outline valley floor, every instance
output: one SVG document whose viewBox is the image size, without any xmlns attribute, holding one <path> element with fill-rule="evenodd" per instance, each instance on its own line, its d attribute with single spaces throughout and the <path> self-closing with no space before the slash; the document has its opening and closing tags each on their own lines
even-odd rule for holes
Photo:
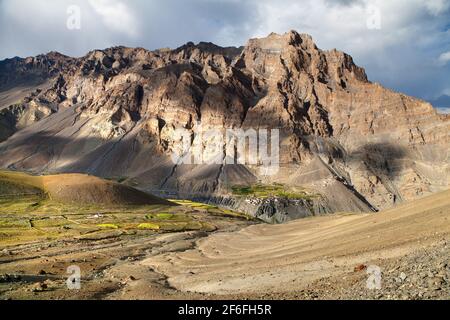
<svg viewBox="0 0 450 320">
<path fill-rule="evenodd" d="M 450 299 L 450 191 L 446 191 L 379 213 L 359 215 L 345 214 L 308 218 L 281 225 L 256 224 L 245 220 L 223 222 L 216 232 L 194 231 L 148 235 L 131 234 L 88 241 L 73 240 L 41 241 L 11 246 L 0 252 L 0 297 L 8 299 L 239 299 L 247 298 L 262 299 Z M 68 265 L 79 265 L 82 271 L 81 290 L 68 290 L 65 283 Z M 368 289 L 367 283 L 371 270 L 381 271 L 380 289 Z"/>
</svg>

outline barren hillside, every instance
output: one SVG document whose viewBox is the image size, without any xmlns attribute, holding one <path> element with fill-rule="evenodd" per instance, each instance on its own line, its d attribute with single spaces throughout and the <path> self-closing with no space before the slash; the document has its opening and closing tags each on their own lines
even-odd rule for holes
<svg viewBox="0 0 450 320">
<path fill-rule="evenodd" d="M 150 258 L 142 262 L 168 277 L 169 284 L 181 291 L 256 297 L 301 298 L 382 298 L 410 298 L 437 297 L 450 299 L 450 268 L 448 264 L 450 233 L 450 191 L 446 191 L 375 214 L 359 215 L 343 214 L 305 219 L 281 225 L 254 225 L 233 233 L 218 233 L 199 241 L 194 249 L 183 252 L 170 253 Z M 367 277 L 366 270 L 371 264 L 381 267 L 383 282 L 383 290 L 370 290 L 365 287 Z"/>
<path fill-rule="evenodd" d="M 273 34 L 261 39 L 251 39 L 243 48 L 222 48 L 210 43 L 189 43 L 174 50 L 166 49 L 152 51 L 121 47 L 93 51 L 81 58 L 71 58 L 55 53 L 24 59 L 16 58 L 0 62 L 0 167 L 20 170 L 30 170 L 37 173 L 83 172 L 103 177 L 123 177 L 125 182 L 159 195 L 166 193 L 186 198 L 230 195 L 230 190 L 237 185 L 251 186 L 256 183 L 281 184 L 289 188 L 304 188 L 321 195 L 323 201 L 304 204 L 300 213 L 271 207 L 268 212 L 275 220 L 284 221 L 286 216 L 301 216 L 306 209 L 316 214 L 344 211 L 365 212 L 388 208 L 395 204 L 447 189 L 450 182 L 449 139 L 450 117 L 437 114 L 429 103 L 389 90 L 369 81 L 364 69 L 356 65 L 350 56 L 337 50 L 325 51 L 317 48 L 310 36 L 292 31 L 282 35 Z M 174 133 L 177 128 L 187 128 L 192 134 L 200 124 L 204 128 L 280 129 L 280 171 L 275 175 L 267 176 L 259 171 L 258 165 L 234 165 L 224 163 L 209 165 L 189 165 L 174 163 L 171 158 L 178 139 Z"/>
</svg>

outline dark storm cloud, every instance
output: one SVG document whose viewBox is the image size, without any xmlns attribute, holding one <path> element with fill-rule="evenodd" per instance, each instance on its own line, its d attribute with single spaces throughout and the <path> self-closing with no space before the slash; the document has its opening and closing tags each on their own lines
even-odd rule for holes
<svg viewBox="0 0 450 320">
<path fill-rule="evenodd" d="M 153 49 L 163 47 L 177 47 L 189 41 L 210 41 L 222 45 L 243 45 L 250 37 L 265 36 L 271 32 L 281 33 L 292 29 L 312 35 L 322 49 L 338 48 L 351 54 L 357 63 L 365 67 L 370 79 L 411 95 L 427 98 L 450 92 L 450 33 L 449 29 L 450 13 L 450 0 L 272 0 L 127 0 L 0 0 L 0 59 L 15 56 L 27 56 L 55 50 L 74 56 L 80 56 L 93 49 L 104 48 L 115 45 L 137 46 Z M 67 8 L 74 4 L 80 7 L 81 13 L 81 30 L 67 30 Z M 368 28 L 367 21 L 373 17 L 374 9 L 379 13 L 380 29 Z"/>
</svg>

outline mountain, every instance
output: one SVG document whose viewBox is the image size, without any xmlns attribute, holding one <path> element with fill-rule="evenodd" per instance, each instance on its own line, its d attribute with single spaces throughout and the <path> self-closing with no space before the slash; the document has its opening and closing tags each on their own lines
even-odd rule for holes
<svg viewBox="0 0 450 320">
<path fill-rule="evenodd" d="M 282 35 L 272 33 L 266 38 L 249 40 L 246 46 L 239 48 L 222 48 L 211 43 L 187 44 L 179 48 L 150 51 L 140 48 L 117 47 L 93 51 L 80 58 L 71 58 L 55 53 L 25 59 L 15 58 L 0 62 L 0 167 L 42 173 L 86 173 L 109 178 L 121 177 L 126 183 L 159 195 L 169 194 L 187 198 L 201 198 L 269 217 L 275 215 L 282 221 L 302 208 L 311 214 L 341 211 L 373 211 L 448 188 L 450 181 L 449 148 L 450 116 L 438 114 L 429 103 L 390 90 L 369 81 L 363 68 L 356 65 L 351 56 L 337 50 L 325 51 L 318 48 L 310 36 L 292 31 Z M 178 128 L 185 128 L 192 136 L 201 124 L 202 129 L 280 129 L 279 171 L 273 175 L 265 175 L 256 164 L 228 164 L 224 150 L 217 164 L 174 164 L 172 157 L 180 139 L 176 133 Z M 263 197 L 255 203 L 246 198 L 237 198 L 232 191 L 235 186 L 272 185 L 276 183 L 287 190 L 307 190 L 307 197 L 292 199 L 280 206 L 272 197 Z"/>
<path fill-rule="evenodd" d="M 0 197 L 15 197 L 19 199 L 24 196 L 40 196 L 43 200 L 47 198 L 60 203 L 84 205 L 164 205 L 169 206 L 173 204 L 163 199 L 158 198 L 130 187 L 111 181 L 100 179 L 96 177 L 80 174 L 65 174 L 57 175 L 35 176 L 23 173 L 0 171 Z"/>
</svg>

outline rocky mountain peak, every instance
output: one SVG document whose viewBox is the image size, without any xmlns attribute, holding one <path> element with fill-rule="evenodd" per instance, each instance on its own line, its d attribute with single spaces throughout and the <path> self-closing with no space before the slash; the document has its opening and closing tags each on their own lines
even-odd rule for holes
<svg viewBox="0 0 450 320">
<path fill-rule="evenodd" d="M 431 105 L 369 82 L 364 69 L 356 65 L 350 55 L 336 50 L 324 51 L 318 48 L 310 36 L 291 31 L 284 34 L 271 34 L 264 38 L 252 39 L 242 48 L 224 48 L 208 42 L 188 43 L 176 49 L 162 49 L 151 51 L 141 48 L 115 47 L 103 50 L 95 50 L 80 58 L 69 58 L 56 53 L 25 59 L 16 59 L 0 62 L 0 81 L 10 89 L 28 83 L 30 89 L 19 103 L 1 105 L 0 126 L 0 166 L 42 172 L 86 172 L 105 177 L 124 176 L 146 189 L 195 194 L 214 194 L 236 184 L 248 184 L 259 180 L 312 188 L 329 200 L 328 206 L 342 210 L 361 210 L 369 208 L 381 208 L 449 186 L 448 155 L 439 151 L 449 145 L 449 119 L 436 114 Z M 261 177 L 253 165 L 233 165 L 185 166 L 172 163 L 170 156 L 177 142 L 174 132 L 178 128 L 186 128 L 193 133 L 199 122 L 206 128 L 276 129 L 280 130 L 280 171 L 275 177 Z M 0 85 L 0 101 L 10 101 L 8 92 Z M 337 190 L 354 200 L 348 201 L 336 194 Z"/>
</svg>

